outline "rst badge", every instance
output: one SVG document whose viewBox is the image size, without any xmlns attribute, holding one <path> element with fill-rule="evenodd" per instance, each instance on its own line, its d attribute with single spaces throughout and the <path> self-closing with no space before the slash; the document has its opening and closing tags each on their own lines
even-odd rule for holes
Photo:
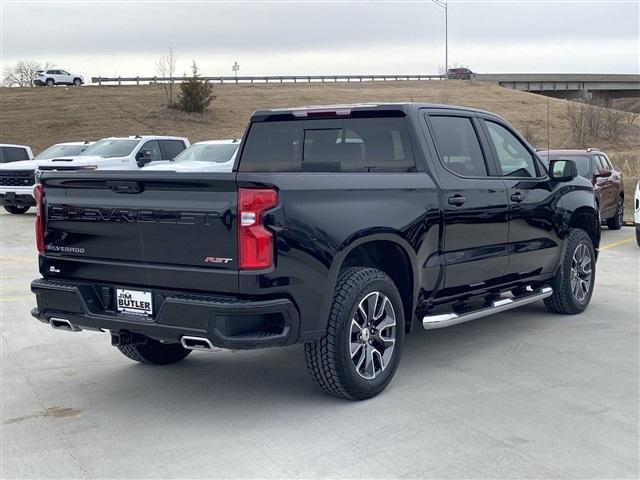
<svg viewBox="0 0 640 480">
<path fill-rule="evenodd" d="M 117 310 L 121 312 L 138 314 L 141 315 L 152 315 L 153 311 L 152 296 L 151 292 L 140 291 L 124 289 L 116 289 Z"/>
<path fill-rule="evenodd" d="M 220 257 L 214 257 L 208 256 L 204 258 L 204 263 L 217 264 L 226 264 L 230 263 L 234 259 L 230 258 Z"/>
</svg>

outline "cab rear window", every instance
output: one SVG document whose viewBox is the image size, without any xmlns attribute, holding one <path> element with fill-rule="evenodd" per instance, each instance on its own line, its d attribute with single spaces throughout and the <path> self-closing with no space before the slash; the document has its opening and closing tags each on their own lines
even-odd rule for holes
<svg viewBox="0 0 640 480">
<path fill-rule="evenodd" d="M 410 172 L 416 170 L 406 125 L 406 119 L 402 117 L 372 118 L 323 119 L 261 122 L 252 123 L 240 161 L 239 172 L 368 172 L 372 173 L 395 172 Z"/>
<path fill-rule="evenodd" d="M 7 163 L 16 161 L 29 160 L 29 155 L 26 149 L 22 148 L 12 147 L 0 147 L 0 163 Z"/>
</svg>

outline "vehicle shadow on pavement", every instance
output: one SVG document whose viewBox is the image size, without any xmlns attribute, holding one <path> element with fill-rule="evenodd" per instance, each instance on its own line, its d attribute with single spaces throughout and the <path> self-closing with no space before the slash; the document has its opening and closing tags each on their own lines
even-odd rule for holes
<svg viewBox="0 0 640 480">
<path fill-rule="evenodd" d="M 99 381 L 105 387 L 100 389 L 101 401 L 116 405 L 136 404 L 145 409 L 153 405 L 162 409 L 185 408 L 192 414 L 210 414 L 216 408 L 218 413 L 238 408 L 251 408 L 254 416 L 259 411 L 262 416 L 282 410 L 282 405 L 333 406 L 353 406 L 359 404 L 333 398 L 325 394 L 313 382 L 306 370 L 303 347 L 296 345 L 289 347 L 263 350 L 207 353 L 194 352 L 182 362 L 173 366 L 160 367 L 131 363 L 124 360 L 101 374 Z M 523 340 L 530 331 L 540 327 L 539 316 L 534 322 L 527 313 L 544 313 L 544 306 L 535 305 L 520 309 L 517 314 L 503 314 L 438 331 L 425 332 L 417 325 L 412 334 L 408 336 L 398 374 L 391 387 L 376 398 L 393 397 L 413 382 L 420 381 L 429 376 L 429 367 L 450 367 L 454 370 L 473 359 L 474 349 L 486 351 L 505 341 L 505 338 L 522 336 Z M 551 322 L 567 317 L 551 316 Z M 423 372 L 418 376 L 411 374 L 416 372 Z"/>
</svg>

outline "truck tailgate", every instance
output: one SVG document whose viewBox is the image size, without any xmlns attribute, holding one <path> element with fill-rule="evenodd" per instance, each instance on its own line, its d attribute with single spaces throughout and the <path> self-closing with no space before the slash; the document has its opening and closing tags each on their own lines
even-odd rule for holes
<svg viewBox="0 0 640 480">
<path fill-rule="evenodd" d="M 45 263 L 49 266 L 45 274 L 51 277 L 72 277 L 115 282 L 131 282 L 154 286 L 237 293 L 237 240 L 236 227 L 237 193 L 234 173 L 215 174 L 162 172 L 99 172 L 47 173 L 42 178 L 46 227 L 45 234 Z"/>
</svg>

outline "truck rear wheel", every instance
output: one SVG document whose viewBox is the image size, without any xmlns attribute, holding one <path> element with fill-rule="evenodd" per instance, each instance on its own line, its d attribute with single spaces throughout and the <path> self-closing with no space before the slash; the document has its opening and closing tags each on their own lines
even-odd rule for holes
<svg viewBox="0 0 640 480">
<path fill-rule="evenodd" d="M 568 234 L 566 250 L 559 270 L 553 281 L 553 295 L 544 300 L 546 308 L 553 313 L 576 314 L 585 310 L 589 304 L 593 291 L 595 280 L 595 252 L 590 236 L 582 229 L 572 229 Z"/>
<path fill-rule="evenodd" d="M 404 340 L 404 317 L 402 301 L 398 291 L 392 280 L 382 271 L 371 268 L 356 267 L 345 269 L 339 276 L 330 310 L 326 336 L 305 344 L 305 354 L 308 369 L 315 382 L 326 392 L 334 396 L 352 400 L 363 400 L 379 394 L 390 382 L 399 364 Z"/>
<path fill-rule="evenodd" d="M 4 206 L 4 209 L 8 212 L 12 214 L 22 214 L 26 213 L 29 209 L 31 207 L 27 206 L 17 206 L 13 205 L 15 206 Z"/>
<path fill-rule="evenodd" d="M 166 365 L 176 363 L 184 359 L 192 350 L 183 348 L 181 344 L 165 344 L 147 337 L 146 342 L 140 343 L 121 345 L 117 345 L 118 350 L 126 356 L 131 359 L 142 363 L 160 365 Z"/>
</svg>

